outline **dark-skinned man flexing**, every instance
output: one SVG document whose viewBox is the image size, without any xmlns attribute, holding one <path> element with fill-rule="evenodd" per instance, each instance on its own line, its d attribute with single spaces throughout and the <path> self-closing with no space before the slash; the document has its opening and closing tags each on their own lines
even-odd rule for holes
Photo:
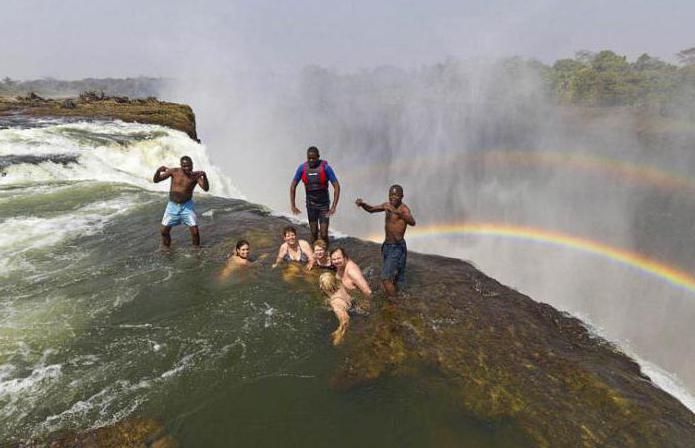
<svg viewBox="0 0 695 448">
<path fill-rule="evenodd" d="M 205 191 L 209 191 L 209 184 L 205 171 L 193 171 L 193 161 L 188 155 L 180 158 L 180 168 L 168 168 L 164 166 L 159 167 L 155 173 L 153 179 L 156 184 L 171 177 L 169 200 L 161 224 L 160 232 L 162 237 L 162 242 L 165 247 L 170 247 L 171 241 L 170 231 L 172 227 L 183 223 L 189 227 L 193 248 L 200 248 L 200 238 L 197 217 L 192 198 L 194 188 L 198 185 Z"/>
</svg>

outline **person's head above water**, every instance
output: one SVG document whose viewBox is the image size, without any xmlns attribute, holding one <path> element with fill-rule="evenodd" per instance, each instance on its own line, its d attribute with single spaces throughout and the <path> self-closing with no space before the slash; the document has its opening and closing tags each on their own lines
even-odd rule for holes
<svg viewBox="0 0 695 448">
<path fill-rule="evenodd" d="M 318 239 L 314 242 L 313 251 L 314 249 L 315 258 L 319 259 L 323 259 L 327 252 L 327 248 L 328 248 L 327 244 L 324 240 L 320 239 Z"/>
<path fill-rule="evenodd" d="M 235 254 L 239 257 L 243 259 L 247 259 L 250 253 L 250 245 L 248 241 L 244 240 L 238 240 L 235 246 Z"/>
<path fill-rule="evenodd" d="M 319 285 L 321 290 L 328 294 L 331 294 L 338 290 L 339 288 L 338 280 L 334 274 L 329 272 L 323 272 L 319 277 Z"/>
<path fill-rule="evenodd" d="M 400 185 L 397 184 L 390 186 L 388 195 L 389 199 L 389 203 L 393 206 L 396 207 L 400 206 L 403 196 L 403 189 Z"/>
<path fill-rule="evenodd" d="M 283 235 L 284 241 L 288 243 L 290 246 L 294 246 L 297 242 L 297 231 L 295 227 L 290 225 L 287 225 L 283 230 Z"/>
<path fill-rule="evenodd" d="M 338 247 L 331 250 L 330 253 L 330 257 L 332 264 L 337 268 L 341 269 L 349 259 L 347 252 L 342 248 Z"/>
<path fill-rule="evenodd" d="M 193 168 L 193 162 L 192 160 L 189 156 L 185 155 L 181 157 L 180 161 L 180 165 L 182 170 L 185 174 L 189 174 L 192 172 Z"/>
<path fill-rule="evenodd" d="M 311 168 L 315 168 L 318 166 L 320 159 L 320 154 L 318 148 L 314 146 L 312 146 L 307 149 L 307 161 L 308 163 Z"/>
</svg>

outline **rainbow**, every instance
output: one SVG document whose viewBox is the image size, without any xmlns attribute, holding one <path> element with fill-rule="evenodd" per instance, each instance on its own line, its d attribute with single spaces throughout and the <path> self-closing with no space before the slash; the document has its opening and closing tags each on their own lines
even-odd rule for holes
<svg viewBox="0 0 695 448">
<path fill-rule="evenodd" d="M 683 271 L 654 260 L 642 255 L 610 246 L 606 244 L 562 233 L 537 228 L 516 226 L 496 223 L 491 223 L 471 222 L 473 223 L 434 225 L 410 228 L 406 235 L 406 239 L 467 235 L 505 237 L 525 241 L 549 244 L 580 251 L 586 253 L 599 256 L 648 274 L 655 276 L 677 287 L 695 294 L 695 277 Z M 372 241 L 380 241 L 384 237 L 380 235 L 371 235 L 367 238 Z"/>
<path fill-rule="evenodd" d="M 405 159 L 397 160 L 388 165 L 382 164 L 365 167 L 355 167 L 351 170 L 347 170 L 346 176 L 359 178 L 368 176 L 383 175 L 383 171 L 391 171 L 396 175 L 406 174 L 410 170 L 417 172 L 424 166 L 434 167 L 457 162 L 470 163 L 480 163 L 491 166 L 511 166 L 517 168 L 521 166 L 546 166 L 558 169 L 599 173 L 612 178 L 618 178 L 634 183 L 651 185 L 658 188 L 670 190 L 684 190 L 688 192 L 695 192 L 695 178 L 659 169 L 646 165 L 640 165 L 624 161 L 591 155 L 544 151 L 498 150 L 488 150 L 481 152 L 467 152 L 455 154 L 447 154 L 435 157 Z"/>
</svg>

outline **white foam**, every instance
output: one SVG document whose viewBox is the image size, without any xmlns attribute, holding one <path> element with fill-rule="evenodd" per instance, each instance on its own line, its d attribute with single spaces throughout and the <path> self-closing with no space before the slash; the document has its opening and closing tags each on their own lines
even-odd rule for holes
<svg viewBox="0 0 695 448">
<path fill-rule="evenodd" d="M 3 415 L 8 416 L 15 412 L 15 408 L 14 404 L 21 400 L 31 400 L 31 398 L 36 396 L 35 392 L 44 383 L 58 378 L 61 374 L 62 365 L 57 364 L 45 366 L 36 366 L 28 376 L 10 379 L 6 379 L 0 382 L 0 401 L 8 402 L 1 411 Z"/>
<path fill-rule="evenodd" d="M 677 399 L 692 412 L 695 412 L 695 398 L 688 390 L 678 377 L 670 373 L 665 371 L 654 364 L 632 355 L 640 365 L 643 372 L 650 377 L 653 382 L 663 390 Z"/>
<path fill-rule="evenodd" d="M 675 374 L 666 371 L 654 364 L 641 358 L 637 354 L 628 341 L 618 341 L 618 345 L 621 351 L 638 363 L 642 372 L 649 377 L 654 384 L 664 391 L 677 399 L 692 412 L 695 412 L 695 398 Z M 576 317 L 581 320 L 591 336 L 598 337 L 604 340 L 609 340 L 605 335 L 605 330 L 592 324 L 589 318 L 581 313 L 572 313 L 572 316 Z"/>
<path fill-rule="evenodd" d="M 66 239 L 95 234 L 101 230 L 103 226 L 115 217 L 124 213 L 136 205 L 130 196 L 123 196 L 111 200 L 94 202 L 70 213 L 48 218 L 31 216 L 25 217 L 15 217 L 0 221 L 0 225 L 5 231 L 5 238 L 0 239 L 0 259 L 4 261 L 1 276 L 21 267 L 21 255 L 28 251 L 53 246 Z"/>
<path fill-rule="evenodd" d="M 84 122 L 27 129 L 0 129 L 0 155 L 28 155 L 39 156 L 53 154 L 64 154 L 77 157 L 77 163 L 64 165 L 47 161 L 36 165 L 30 164 L 12 165 L 5 169 L 6 175 L 0 179 L 0 185 L 43 182 L 61 180 L 92 180 L 106 182 L 125 183 L 156 191 L 168 191 L 168 180 L 155 185 L 151 180 L 156 168 L 162 165 L 172 167 L 179 166 L 181 156 L 188 155 L 194 160 L 195 168 L 206 171 L 210 184 L 210 194 L 225 197 L 243 198 L 243 196 L 219 170 L 211 164 L 205 147 L 189 138 L 185 133 L 160 126 L 115 121 L 111 122 Z M 108 136 L 119 136 L 125 141 L 145 132 L 150 139 L 128 142 L 124 144 L 108 140 Z M 107 140 L 93 139 L 100 134 L 107 135 Z"/>
</svg>

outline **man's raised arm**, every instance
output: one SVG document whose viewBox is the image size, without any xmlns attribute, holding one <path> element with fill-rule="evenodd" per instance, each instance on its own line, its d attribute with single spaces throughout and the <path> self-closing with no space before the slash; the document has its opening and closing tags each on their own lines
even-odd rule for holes
<svg viewBox="0 0 695 448">
<path fill-rule="evenodd" d="M 153 182 L 156 183 L 160 182 L 166 179 L 172 175 L 171 170 L 170 170 L 165 166 L 160 166 L 156 171 L 153 177 Z"/>
<path fill-rule="evenodd" d="M 209 191 L 209 182 L 206 174 L 204 171 L 200 171 L 195 174 L 197 174 L 197 178 L 196 180 L 199 186 L 205 191 Z"/>
<path fill-rule="evenodd" d="M 360 197 L 354 202 L 357 206 L 362 208 L 366 211 L 370 213 L 381 212 L 385 211 L 385 203 L 377 206 L 372 206 L 363 201 Z"/>
</svg>

